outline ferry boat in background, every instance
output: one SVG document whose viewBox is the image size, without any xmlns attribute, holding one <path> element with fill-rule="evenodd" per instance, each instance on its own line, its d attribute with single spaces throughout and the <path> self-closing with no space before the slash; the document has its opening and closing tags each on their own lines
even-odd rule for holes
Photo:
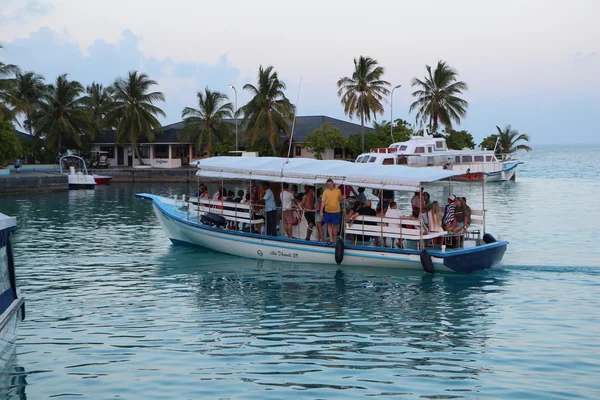
<svg viewBox="0 0 600 400">
<path fill-rule="evenodd" d="M 358 156 L 355 163 L 371 163 L 385 165 L 403 165 L 411 167 L 438 168 L 455 171 L 463 171 L 465 173 L 451 178 L 455 181 L 482 181 L 489 182 L 514 180 L 516 176 L 516 168 L 524 162 L 514 159 L 498 160 L 493 150 L 475 150 L 469 149 L 457 150 L 449 149 L 445 139 L 425 135 L 423 136 L 413 136 L 409 141 L 393 143 L 387 148 L 374 148 L 368 153 L 364 153 Z"/>
<path fill-rule="evenodd" d="M 16 218 L 7 216 L 0 212 L 0 367 L 4 366 L 11 354 L 16 340 L 16 335 L 19 324 L 25 318 L 25 311 L 24 300 L 21 296 L 17 288 L 15 273 L 15 268 L 12 247 L 12 235 L 16 228 Z"/>
</svg>

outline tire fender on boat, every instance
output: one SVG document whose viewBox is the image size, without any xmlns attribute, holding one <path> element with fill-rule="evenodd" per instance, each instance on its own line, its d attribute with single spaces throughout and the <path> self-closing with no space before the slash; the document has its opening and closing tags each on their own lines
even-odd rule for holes
<svg viewBox="0 0 600 400">
<path fill-rule="evenodd" d="M 208 225 L 214 225 L 218 227 L 226 226 L 227 222 L 227 221 L 223 216 L 216 214 L 208 212 L 201 217 L 201 222 L 202 222 Z"/>
<path fill-rule="evenodd" d="M 342 263 L 344 255 L 344 243 L 341 239 L 337 239 L 336 243 L 335 252 L 335 260 L 338 265 Z"/>
<path fill-rule="evenodd" d="M 493 243 L 497 241 L 494 236 L 488 233 L 487 233 L 483 235 L 483 240 L 486 244 Z"/>
<path fill-rule="evenodd" d="M 434 266 L 430 256 L 426 249 L 423 249 L 420 254 L 420 258 L 423 270 L 427 273 L 432 274 L 435 272 Z"/>
</svg>

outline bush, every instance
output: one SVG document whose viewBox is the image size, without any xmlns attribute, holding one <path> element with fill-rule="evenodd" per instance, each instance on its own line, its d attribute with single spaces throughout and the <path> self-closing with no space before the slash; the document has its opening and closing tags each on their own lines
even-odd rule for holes
<svg viewBox="0 0 600 400">
<path fill-rule="evenodd" d="M 22 151 L 21 143 L 15 134 L 15 129 L 13 125 L 4 120 L 0 120 L 0 167 L 3 168 L 13 163 L 13 161 L 21 155 Z"/>
</svg>

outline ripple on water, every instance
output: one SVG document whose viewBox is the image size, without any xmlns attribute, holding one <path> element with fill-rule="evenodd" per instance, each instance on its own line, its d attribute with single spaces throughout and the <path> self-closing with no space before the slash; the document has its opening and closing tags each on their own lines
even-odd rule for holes
<svg viewBox="0 0 600 400">
<path fill-rule="evenodd" d="M 27 296 L 27 320 L 21 325 L 17 350 L 1 378 L 4 398 L 153 398 L 345 398 L 360 397 L 515 398 L 519 397 L 562 398 L 567 397 L 592 398 L 600 390 L 596 377 L 600 375 L 597 319 L 599 304 L 600 269 L 595 266 L 570 267 L 564 255 L 540 267 L 525 263 L 467 276 L 447 275 L 425 276 L 421 274 L 362 269 L 260 262 L 199 250 L 171 246 L 158 226 L 148 203 L 133 198 L 134 191 L 153 191 L 151 185 L 134 188 L 114 185 L 87 194 L 56 193 L 16 198 L 9 213 L 20 217 L 15 247 L 20 287 Z M 522 237 L 519 228 L 513 234 L 520 238 L 509 250 L 515 257 L 548 237 Z M 186 187 L 159 188 L 166 194 L 187 191 Z M 498 227 L 506 223 L 492 217 L 490 223 Z"/>
</svg>

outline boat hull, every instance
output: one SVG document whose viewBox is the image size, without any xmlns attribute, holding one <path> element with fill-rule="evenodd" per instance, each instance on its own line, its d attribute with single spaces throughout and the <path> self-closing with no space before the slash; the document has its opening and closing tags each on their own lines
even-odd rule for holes
<svg viewBox="0 0 600 400">
<path fill-rule="evenodd" d="M 514 161 L 512 162 L 504 162 L 502 170 L 490 172 L 478 172 L 470 173 L 451 178 L 453 181 L 468 182 L 479 181 L 484 180 L 486 183 L 491 182 L 498 182 L 505 181 L 514 180 L 516 176 L 516 170 L 518 166 L 524 162 L 518 161 Z"/>
<path fill-rule="evenodd" d="M 252 234 L 211 227 L 188 219 L 186 211 L 175 208 L 174 200 L 152 195 L 141 194 L 135 196 L 152 200 L 154 211 L 160 224 L 171 241 L 178 245 L 194 245 L 229 254 L 255 259 L 282 260 L 300 263 L 327 264 L 335 264 L 335 246 L 327 246 L 321 242 L 298 240 Z M 444 252 L 437 250 L 428 250 L 435 272 L 469 272 L 490 268 L 499 263 L 508 243 L 504 241 L 468 249 Z M 422 270 L 421 252 L 416 250 L 385 249 L 374 247 L 347 246 L 344 251 L 342 265 L 355 266 L 367 266 L 385 268 Z M 461 259 L 455 258 L 461 254 L 468 260 L 467 264 L 461 266 Z M 495 256 L 485 255 L 492 252 Z"/>
<path fill-rule="evenodd" d="M 96 175 L 92 175 L 96 184 L 99 185 L 109 184 L 112 178 L 112 176 Z"/>
</svg>

